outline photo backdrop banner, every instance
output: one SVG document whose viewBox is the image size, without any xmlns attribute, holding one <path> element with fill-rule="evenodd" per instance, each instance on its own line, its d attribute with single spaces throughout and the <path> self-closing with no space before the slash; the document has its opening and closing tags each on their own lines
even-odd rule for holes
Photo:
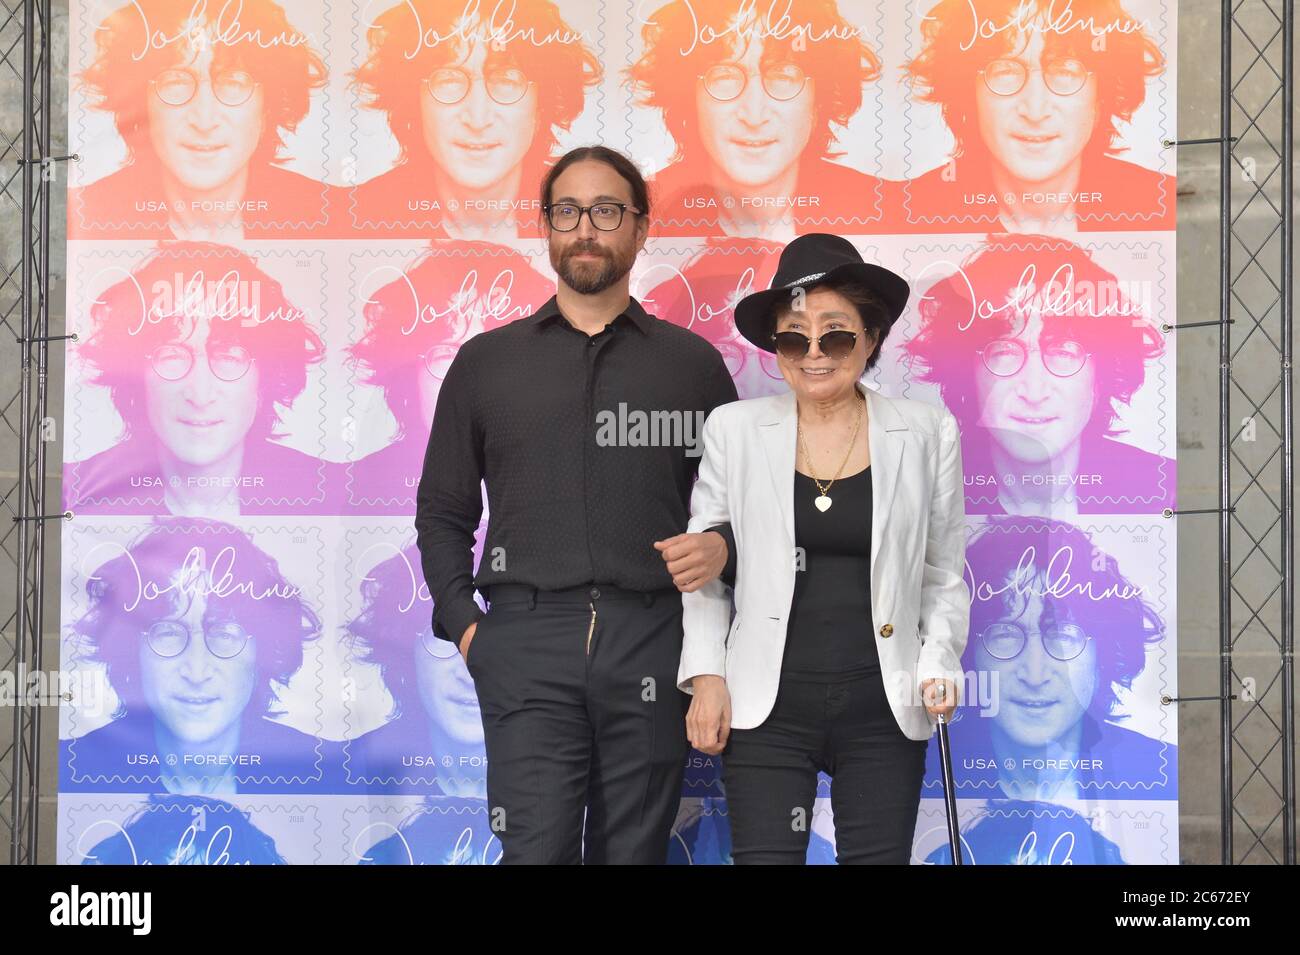
<svg viewBox="0 0 1300 955">
<path fill-rule="evenodd" d="M 774 359 L 737 335 L 731 309 L 749 290 L 767 288 L 783 244 L 805 232 L 835 232 L 910 280 L 913 296 L 865 383 L 887 394 L 946 404 L 962 426 L 972 608 L 962 705 L 952 726 L 957 804 L 968 863 L 1178 863 L 1177 722 L 1160 696 L 1176 694 L 1175 385 L 1175 165 L 1176 15 L 1174 0 L 343 0 L 73 0 L 70 12 L 70 170 L 66 411 L 61 635 L 71 697 L 60 710 L 58 859 L 65 863 L 496 863 L 501 849 L 485 799 L 485 756 L 475 688 L 454 646 L 435 638 L 413 527 L 416 488 L 441 378 L 467 338 L 528 315 L 555 293 L 540 218 L 539 182 L 548 163 L 572 146 L 601 142 L 629 153 L 652 179 L 652 236 L 632 275 L 632 292 L 652 314 L 705 336 L 724 355 L 743 399 L 787 388 Z M 730 839 L 719 758 L 691 753 L 669 854 L 674 863 L 729 863 Z M 949 862 L 936 744 L 931 743 L 912 861 Z M 834 862 L 833 794 L 823 775 L 810 828 L 809 861 Z"/>
</svg>

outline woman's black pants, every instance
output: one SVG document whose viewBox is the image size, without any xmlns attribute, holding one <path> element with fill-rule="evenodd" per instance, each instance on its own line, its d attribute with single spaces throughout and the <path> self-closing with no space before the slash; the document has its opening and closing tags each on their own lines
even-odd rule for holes
<svg viewBox="0 0 1300 955">
<path fill-rule="evenodd" d="M 760 726 L 750 729 L 732 729 L 723 756 L 723 773 L 735 864 L 803 864 L 811 832 L 819 769 L 832 777 L 831 797 L 837 858 L 839 864 L 907 864 L 910 858 L 928 742 L 912 740 L 901 731 L 889 707 L 880 673 L 874 669 L 866 677 L 810 679 L 783 674 L 772 712 Z"/>
</svg>

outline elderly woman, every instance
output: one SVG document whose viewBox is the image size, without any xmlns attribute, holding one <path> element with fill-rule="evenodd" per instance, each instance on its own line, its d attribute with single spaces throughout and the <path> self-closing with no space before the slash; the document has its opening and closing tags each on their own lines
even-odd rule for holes
<svg viewBox="0 0 1300 955">
<path fill-rule="evenodd" d="M 804 861 L 819 770 L 831 775 L 838 862 L 908 863 L 927 749 L 936 716 L 953 711 L 969 616 L 969 591 L 963 577 L 965 534 L 960 449 L 956 420 L 942 407 L 883 396 L 859 384 L 909 297 L 907 282 L 885 268 L 865 263 L 849 241 L 812 233 L 786 246 L 770 289 L 747 296 L 736 307 L 736 328 L 755 346 L 775 353 L 789 392 L 722 405 L 708 417 L 689 530 L 730 522 L 736 540 L 736 618 L 728 627 L 729 601 L 722 582 L 713 580 L 684 593 L 684 640 L 678 686 L 694 695 L 686 720 L 690 742 L 705 753 L 722 753 L 735 863 Z"/>
</svg>

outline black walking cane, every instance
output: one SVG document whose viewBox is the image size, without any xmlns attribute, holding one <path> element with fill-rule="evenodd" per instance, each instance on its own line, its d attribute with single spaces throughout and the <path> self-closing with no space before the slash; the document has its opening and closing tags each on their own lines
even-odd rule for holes
<svg viewBox="0 0 1300 955">
<path fill-rule="evenodd" d="M 938 717 L 938 734 L 946 817 L 951 856 L 953 865 L 962 865 L 961 840 L 959 831 L 947 720 L 941 713 Z M 940 681 L 937 685 L 937 697 L 941 703 L 946 695 L 946 684 Z"/>
</svg>

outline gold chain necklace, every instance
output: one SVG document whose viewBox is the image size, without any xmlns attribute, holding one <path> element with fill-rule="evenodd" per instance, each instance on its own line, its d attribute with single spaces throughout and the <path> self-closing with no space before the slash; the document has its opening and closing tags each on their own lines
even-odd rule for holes
<svg viewBox="0 0 1300 955">
<path fill-rule="evenodd" d="M 827 492 L 833 484 L 840 476 L 850 457 L 855 446 L 863 415 L 857 415 L 855 419 L 855 424 L 849 447 L 841 464 L 834 477 L 823 486 L 822 482 L 812 475 L 813 468 L 810 455 L 807 450 L 802 428 L 801 422 L 797 422 L 797 435 L 799 447 L 810 476 L 818 488 L 820 494 L 814 501 L 815 506 L 822 512 L 828 510 L 833 503 Z M 865 397 L 862 404 L 865 413 Z"/>
</svg>

